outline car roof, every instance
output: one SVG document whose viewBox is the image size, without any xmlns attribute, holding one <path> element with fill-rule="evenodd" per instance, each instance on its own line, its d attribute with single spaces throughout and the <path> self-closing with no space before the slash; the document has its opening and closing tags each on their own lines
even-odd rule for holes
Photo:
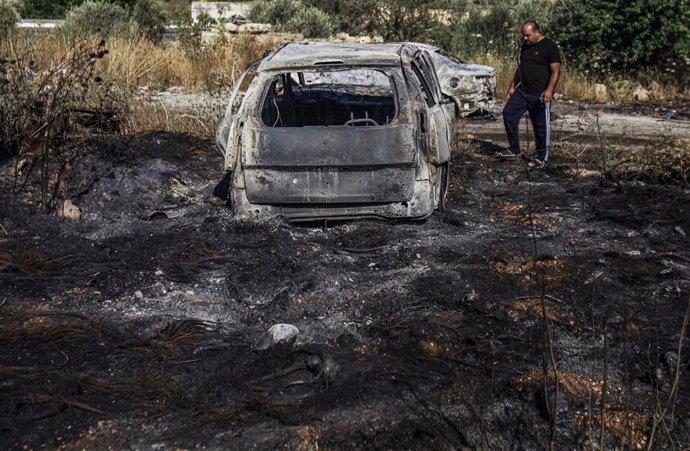
<svg viewBox="0 0 690 451">
<path fill-rule="evenodd" d="M 258 70 L 270 70 L 290 68 L 300 68 L 324 65 L 335 65 L 394 66 L 399 65 L 401 61 L 400 53 L 402 48 L 413 44 L 403 43 L 369 44 L 322 42 L 300 42 L 298 43 L 290 43 L 271 53 L 261 64 Z"/>
</svg>

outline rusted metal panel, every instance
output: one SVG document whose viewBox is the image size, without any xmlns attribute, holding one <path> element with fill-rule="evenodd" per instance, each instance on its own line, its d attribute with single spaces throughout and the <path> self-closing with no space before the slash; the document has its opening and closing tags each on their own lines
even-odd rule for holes
<svg viewBox="0 0 690 451">
<path fill-rule="evenodd" d="M 276 167 L 316 167 L 323 166 L 334 167 L 411 165 L 415 162 L 416 150 L 413 138 L 413 130 L 411 124 L 403 124 L 380 127 L 355 127 L 347 126 L 325 127 L 276 128 L 263 127 L 258 129 L 247 129 L 245 133 L 254 134 L 255 150 L 246 152 L 244 164 L 246 168 L 267 166 Z"/>
<path fill-rule="evenodd" d="M 414 192 L 415 178 L 415 168 L 411 166 L 406 168 L 390 167 L 363 169 L 324 168 L 306 170 L 272 169 L 245 169 L 245 187 L 248 200 L 253 203 L 353 203 L 376 202 L 400 202 L 410 200 Z"/>
</svg>

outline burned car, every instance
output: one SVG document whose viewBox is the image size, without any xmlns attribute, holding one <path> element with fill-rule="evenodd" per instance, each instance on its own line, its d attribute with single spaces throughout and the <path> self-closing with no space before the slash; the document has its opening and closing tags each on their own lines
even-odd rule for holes
<svg viewBox="0 0 690 451">
<path fill-rule="evenodd" d="M 496 70 L 492 67 L 468 63 L 457 58 L 434 46 L 426 44 L 414 44 L 420 48 L 428 51 L 432 59 L 439 80 L 442 93 L 446 96 L 452 98 L 456 106 L 455 112 L 457 117 L 464 117 L 475 115 L 491 114 L 495 105 L 496 95 Z"/>
<path fill-rule="evenodd" d="M 259 218 L 281 216 L 293 221 L 373 217 L 386 218 L 425 218 L 438 208 L 443 208 L 448 185 L 448 169 L 454 102 L 443 96 L 430 54 L 425 50 L 411 43 L 385 44 L 290 43 L 249 66 L 235 84 L 225 115 L 216 131 L 216 141 L 225 156 L 228 201 L 237 216 Z"/>
</svg>

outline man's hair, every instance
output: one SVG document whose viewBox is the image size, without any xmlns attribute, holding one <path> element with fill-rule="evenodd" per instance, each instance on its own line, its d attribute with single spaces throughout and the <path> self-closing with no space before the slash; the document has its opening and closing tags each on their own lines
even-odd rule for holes
<svg viewBox="0 0 690 451">
<path fill-rule="evenodd" d="M 538 23 L 536 21 L 532 20 L 528 20 L 522 25 L 525 26 L 530 26 L 534 32 L 540 32 L 540 27 Z"/>
</svg>

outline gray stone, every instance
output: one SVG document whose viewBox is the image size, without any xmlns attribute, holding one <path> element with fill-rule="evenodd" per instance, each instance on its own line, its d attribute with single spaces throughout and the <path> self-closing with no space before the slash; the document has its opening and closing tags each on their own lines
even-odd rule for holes
<svg viewBox="0 0 690 451">
<path fill-rule="evenodd" d="M 78 206 L 75 205 L 71 200 L 67 199 L 63 203 L 57 213 L 59 217 L 69 220 L 74 221 L 79 221 L 81 217 L 81 212 Z"/>
<path fill-rule="evenodd" d="M 634 89 L 633 96 L 634 100 L 641 102 L 648 102 L 650 99 L 650 92 L 642 86 L 638 85 L 635 90 Z"/>
<path fill-rule="evenodd" d="M 607 101 L 608 101 L 608 96 L 607 87 L 603 84 L 595 84 L 595 100 L 598 102 L 603 103 Z"/>
<path fill-rule="evenodd" d="M 269 328 L 264 338 L 259 345 L 258 348 L 264 350 L 279 343 L 287 342 L 295 338 L 299 333 L 299 329 L 293 325 L 289 324 L 275 324 Z"/>
</svg>

